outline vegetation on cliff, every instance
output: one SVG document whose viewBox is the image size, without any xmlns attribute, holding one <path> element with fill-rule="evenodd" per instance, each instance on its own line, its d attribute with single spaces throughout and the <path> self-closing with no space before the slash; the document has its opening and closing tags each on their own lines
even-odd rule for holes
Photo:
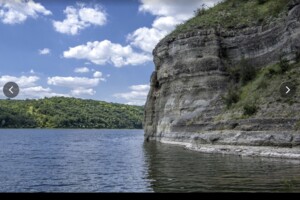
<svg viewBox="0 0 300 200">
<path fill-rule="evenodd" d="M 227 0 L 208 10 L 200 10 L 197 16 L 179 27 L 159 43 L 153 53 L 156 66 L 156 70 L 151 79 L 152 87 L 145 108 L 145 135 L 147 140 L 153 140 L 189 144 L 194 149 L 201 150 L 204 145 L 211 147 L 217 152 L 224 152 L 228 153 L 228 149 L 221 150 L 215 147 L 219 145 L 225 145 L 248 146 L 255 146 L 298 147 L 300 143 L 300 92 L 299 88 L 300 82 L 300 36 L 300 0 Z M 284 82 L 288 82 L 292 91 L 288 96 Z M 242 152 L 233 146 L 233 152 Z M 299 157 L 298 152 L 299 148 L 295 153 Z"/>
<path fill-rule="evenodd" d="M 198 8 L 195 12 L 195 17 L 187 21 L 186 23 L 179 25 L 173 33 L 171 33 L 172 36 L 176 36 L 180 33 L 197 28 L 206 28 L 221 27 L 230 29 L 235 28 L 244 28 L 250 26 L 260 25 L 267 24 L 275 18 L 282 14 L 286 14 L 288 9 L 287 6 L 288 1 L 286 0 L 225 0 L 213 7 L 208 9 L 204 4 L 202 8 Z"/>
<path fill-rule="evenodd" d="M 278 63 L 267 66 L 257 71 L 255 76 L 245 84 L 241 84 L 241 82 L 237 82 L 230 87 L 229 88 L 224 98 L 227 107 L 225 112 L 215 119 L 239 119 L 251 117 L 255 117 L 276 118 L 280 117 L 285 118 L 299 118 L 300 116 L 292 107 L 296 107 L 300 104 L 299 98 L 300 96 L 299 89 L 293 97 L 285 98 L 280 95 L 279 86 L 284 82 L 290 82 L 296 85 L 300 85 L 299 75 L 300 73 L 300 62 L 289 64 L 286 60 L 282 59 Z M 278 110 L 284 111 L 279 113 Z M 290 109 L 282 109 L 285 107 Z"/>
<path fill-rule="evenodd" d="M 231 82 L 228 87 L 227 93 L 222 98 L 226 106 L 225 110 L 219 115 L 215 117 L 215 121 L 236 119 L 259 118 L 300 118 L 299 113 L 295 113 L 295 109 L 284 109 L 284 107 L 297 107 L 300 103 L 298 100 L 300 96 L 298 90 L 294 97 L 290 98 L 284 98 L 280 96 L 279 89 L 281 83 L 288 81 L 300 86 L 299 78 L 300 68 L 300 53 L 296 52 L 297 54 L 296 63 L 290 64 L 289 61 L 283 58 L 278 58 L 279 62 L 275 64 L 271 64 L 267 66 L 263 66 L 259 69 L 254 68 L 251 64 L 251 60 L 242 59 L 238 65 L 227 67 Z M 205 5 L 195 11 L 195 17 L 178 26 L 168 37 L 173 37 L 199 29 L 203 30 L 213 28 L 223 28 L 228 30 L 243 29 L 248 27 L 261 26 L 268 26 L 287 15 L 289 8 L 289 0 L 224 0 L 213 7 L 208 9 Z"/>
<path fill-rule="evenodd" d="M 101 101 L 76 99 L 77 98 L 54 97 L 52 98 L 48 98 L 37 100 L 0 100 L 0 128 L 127 128 L 131 129 L 136 128 L 142 128 L 143 107 L 139 106 L 133 106 L 113 103 L 109 103 Z"/>
</svg>

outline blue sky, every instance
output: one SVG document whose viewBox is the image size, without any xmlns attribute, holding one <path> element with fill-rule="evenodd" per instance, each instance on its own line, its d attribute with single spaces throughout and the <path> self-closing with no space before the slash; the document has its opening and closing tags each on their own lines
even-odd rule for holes
<svg viewBox="0 0 300 200">
<path fill-rule="evenodd" d="M 95 0 L 91 1 L 51 0 L 0 0 L 0 86 L 2 87 L 6 82 L 13 81 L 18 83 L 20 87 L 20 93 L 17 99 L 50 97 L 54 96 L 68 96 L 122 103 L 140 105 L 144 104 L 149 88 L 149 80 L 154 67 L 152 60 L 152 51 L 158 41 L 174 29 L 176 25 L 183 22 L 193 16 L 193 11 L 204 3 L 209 6 L 213 5 L 216 1 L 206 1 L 192 0 L 188 3 L 184 0 L 147 0 L 107 1 Z M 1 93 L 0 98 L 5 98 Z"/>
</svg>

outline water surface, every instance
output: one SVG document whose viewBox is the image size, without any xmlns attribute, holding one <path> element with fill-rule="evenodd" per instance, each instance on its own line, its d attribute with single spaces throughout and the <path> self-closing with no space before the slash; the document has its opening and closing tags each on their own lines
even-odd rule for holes
<svg viewBox="0 0 300 200">
<path fill-rule="evenodd" d="M 0 130 L 0 192 L 170 192 L 174 191 L 178 192 L 247 191 L 262 191 L 266 192 L 279 191 L 289 192 L 300 191 L 300 163 L 296 161 L 259 158 L 254 158 L 225 155 L 205 154 L 186 150 L 181 147 L 150 142 L 151 143 L 143 143 L 143 130 L 36 130 Z"/>
</svg>

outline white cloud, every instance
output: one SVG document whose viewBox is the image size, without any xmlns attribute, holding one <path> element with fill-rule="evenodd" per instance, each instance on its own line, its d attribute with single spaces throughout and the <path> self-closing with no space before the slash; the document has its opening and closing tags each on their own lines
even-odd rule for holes
<svg viewBox="0 0 300 200">
<path fill-rule="evenodd" d="M 131 34 L 129 34 L 127 38 L 130 42 L 131 40 L 131 45 L 137 47 L 146 52 L 151 53 L 155 46 L 167 33 L 167 32 L 162 31 L 152 28 L 143 27 L 138 29 Z"/>
<path fill-rule="evenodd" d="M 100 79 L 96 78 L 76 77 L 64 77 L 57 76 L 53 77 L 48 77 L 48 79 L 47 83 L 50 85 L 65 87 L 70 88 L 86 88 L 95 87 L 99 85 Z"/>
<path fill-rule="evenodd" d="M 98 65 L 112 64 L 116 67 L 120 67 L 128 65 L 139 65 L 152 60 L 151 52 L 159 41 L 169 33 L 179 24 L 192 17 L 196 9 L 202 7 L 204 2 L 207 6 L 211 6 L 219 0 L 202 1 L 204 0 L 192 0 L 187 3 L 186 0 L 140 0 L 141 4 L 139 8 L 139 12 L 148 12 L 157 17 L 153 22 L 151 27 L 141 27 L 127 35 L 127 39 L 128 45 L 124 46 L 120 44 L 113 43 L 108 40 L 89 42 L 85 44 L 71 47 L 62 54 L 66 58 L 84 59 Z M 138 47 L 138 51 L 133 49 Z"/>
<path fill-rule="evenodd" d="M 94 95 L 97 93 L 96 92 L 93 88 L 98 86 L 100 82 L 101 81 L 105 81 L 105 79 L 100 77 L 95 78 L 79 77 L 61 77 L 57 76 L 55 77 L 48 77 L 48 79 L 47 83 L 50 85 L 69 88 L 71 89 L 70 94 L 71 96 L 75 96 L 77 97 L 83 95 Z"/>
<path fill-rule="evenodd" d="M 92 8 L 88 8 L 84 7 L 80 9 L 78 13 L 79 13 L 79 16 L 82 21 L 88 23 L 95 25 L 101 26 L 105 24 L 106 22 L 107 21 L 105 12 L 98 7 Z"/>
<path fill-rule="evenodd" d="M 51 15 L 52 13 L 39 3 L 35 3 L 34 1 L 30 0 L 0 0 L 0 20 L 5 24 L 18 24 L 22 23 L 29 17 L 33 18 L 37 18 L 40 14 L 45 15 Z"/>
<path fill-rule="evenodd" d="M 93 74 L 93 77 L 97 78 L 101 78 L 103 74 L 101 73 L 103 72 L 97 71 Z"/>
<path fill-rule="evenodd" d="M 206 1 L 202 0 L 189 0 L 188 2 L 185 0 L 141 0 L 141 4 L 139 8 L 139 12 L 147 12 L 157 17 L 152 24 L 152 27 L 143 27 L 139 28 L 132 33 L 128 35 L 127 39 L 129 40 L 131 45 L 141 49 L 146 52 L 151 53 L 154 48 L 159 41 L 168 34 L 175 29 L 176 25 L 182 23 L 193 16 L 194 12 L 197 8 L 201 8 L 204 3 L 208 7 L 212 6 L 220 0 L 210 0 Z"/>
<path fill-rule="evenodd" d="M 31 87 L 23 89 L 22 92 L 29 93 L 33 93 L 31 92 L 37 93 L 44 92 L 42 93 L 47 92 L 51 92 L 51 89 L 49 88 L 44 88 L 41 86 L 34 86 L 36 87 Z"/>
<path fill-rule="evenodd" d="M 89 42 L 85 45 L 81 45 L 69 48 L 69 51 L 64 51 L 63 56 L 67 58 L 85 59 L 95 64 L 102 65 L 109 63 L 111 63 L 116 67 L 121 67 L 127 65 L 137 65 L 142 64 L 148 61 L 152 60 L 151 56 L 147 54 L 134 52 L 130 45 L 124 46 L 110 42 L 108 39 L 103 41 L 99 41 Z"/>
<path fill-rule="evenodd" d="M 40 50 L 39 51 L 39 55 L 45 55 L 50 54 L 51 50 L 49 48 L 45 48 Z"/>
<path fill-rule="evenodd" d="M 114 94 L 113 96 L 117 98 L 126 100 L 127 101 L 126 104 L 133 105 L 144 105 L 149 91 L 150 87 L 149 85 L 134 85 L 130 87 L 129 87 L 131 91 L 130 92 L 120 93 Z"/>
<path fill-rule="evenodd" d="M 132 85 L 134 86 L 130 86 L 130 89 L 134 91 L 144 91 L 148 92 L 150 88 L 150 86 L 148 85 Z"/>
<path fill-rule="evenodd" d="M 39 98 L 50 97 L 59 96 L 70 97 L 70 95 L 66 94 L 61 94 L 53 92 L 52 93 L 52 89 L 48 88 L 44 88 L 41 86 L 34 86 L 36 87 L 32 87 L 21 89 L 20 92 L 20 97 L 23 98 Z"/>
<path fill-rule="evenodd" d="M 107 20 L 105 11 L 99 6 L 95 6 L 94 8 L 87 7 L 86 8 L 84 4 L 78 4 L 77 7 L 69 6 L 64 10 L 66 17 L 63 21 L 53 21 L 53 25 L 56 31 L 64 34 L 75 35 L 79 33 L 82 30 L 92 25 L 98 26 L 102 26 L 105 25 Z"/>
<path fill-rule="evenodd" d="M 36 85 L 36 83 L 40 78 L 36 76 L 24 76 L 18 77 L 6 75 L 2 76 L 0 76 L 0 85 L 1 89 L 7 82 L 14 82 L 18 84 L 20 88 L 24 88 L 34 86 Z"/>
<path fill-rule="evenodd" d="M 90 88 L 88 89 L 80 87 L 72 90 L 71 91 L 71 95 L 74 96 L 88 95 L 92 95 L 91 96 L 96 94 L 96 91 Z"/>
<path fill-rule="evenodd" d="M 102 81 L 106 82 L 106 78 L 103 77 L 103 73 L 99 71 L 95 71 L 93 74 L 94 79 L 95 78 L 98 78 Z"/>
<path fill-rule="evenodd" d="M 213 5 L 219 1 L 220 0 L 189 0 L 188 2 L 185 0 L 141 0 L 142 5 L 139 7 L 139 11 L 144 12 L 148 12 L 152 14 L 152 15 L 161 16 L 175 16 L 178 18 L 183 18 L 187 19 L 187 18 L 192 16 L 194 11 L 198 8 L 201 8 L 203 4 L 204 4 L 209 7 L 213 6 Z"/>
<path fill-rule="evenodd" d="M 35 72 L 32 68 L 30 71 L 30 74 L 35 74 Z"/>
<path fill-rule="evenodd" d="M 162 16 L 164 17 L 160 17 L 156 19 L 155 19 L 152 25 L 152 27 L 163 32 L 167 33 L 171 32 L 174 28 L 179 23 L 177 18 L 173 16 Z M 180 19 L 179 21 L 181 21 Z"/>
<path fill-rule="evenodd" d="M 59 94 L 54 92 L 49 88 L 45 88 L 41 86 L 38 86 L 37 82 L 41 79 L 40 78 L 36 76 L 22 76 L 18 77 L 6 75 L 2 76 L 0 76 L 0 85 L 1 89 L 7 82 L 16 82 L 20 88 L 20 91 L 18 96 L 17 97 L 18 99 L 33 98 L 40 98 L 58 96 L 70 96 L 67 94 Z M 5 96 L 1 93 L 0 97 L 4 97 Z"/>
<path fill-rule="evenodd" d="M 76 73 L 88 73 L 90 71 L 89 68 L 85 67 L 80 67 L 82 68 L 77 68 L 73 71 Z"/>
<path fill-rule="evenodd" d="M 70 90 L 69 94 L 63 94 L 54 92 L 51 88 L 38 85 L 38 81 L 41 79 L 37 76 L 22 76 L 18 77 L 14 76 L 5 75 L 0 77 L 0 85 L 1 89 L 7 82 L 16 82 L 20 88 L 20 92 L 17 98 L 19 99 L 32 98 L 40 98 L 58 96 L 62 96 L 69 97 L 74 96 L 79 97 L 82 95 L 95 95 L 96 91 L 91 88 L 98 86 L 100 82 L 105 80 L 102 76 L 97 78 L 75 77 L 58 77 L 60 76 L 52 77 L 48 77 L 48 82 L 47 80 L 48 85 L 58 86 L 63 87 L 71 89 Z M 1 97 L 4 97 L 4 94 L 0 94 Z"/>
</svg>

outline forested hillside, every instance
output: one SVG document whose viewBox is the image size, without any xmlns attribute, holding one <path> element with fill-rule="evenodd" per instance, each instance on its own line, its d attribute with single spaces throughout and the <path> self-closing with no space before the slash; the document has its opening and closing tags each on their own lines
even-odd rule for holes
<svg viewBox="0 0 300 200">
<path fill-rule="evenodd" d="M 0 128 L 106 128 L 110 129 L 117 128 L 126 128 L 130 129 L 137 128 L 135 129 L 142 128 L 143 107 L 139 106 L 133 106 L 113 103 L 109 103 L 101 101 L 77 99 L 76 98 L 55 97 L 51 98 L 47 98 L 38 100 L 0 100 Z"/>
</svg>

